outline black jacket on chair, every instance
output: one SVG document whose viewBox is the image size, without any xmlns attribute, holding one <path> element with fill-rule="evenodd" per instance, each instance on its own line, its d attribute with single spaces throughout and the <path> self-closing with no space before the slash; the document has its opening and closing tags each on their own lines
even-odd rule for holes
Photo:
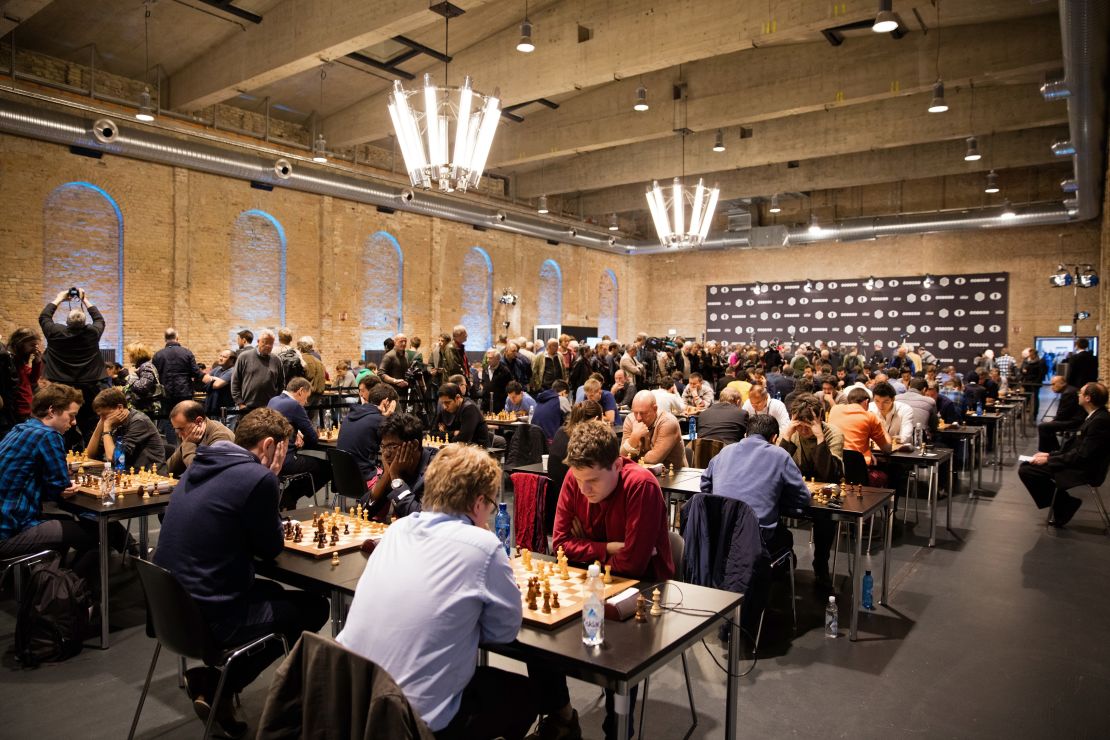
<svg viewBox="0 0 1110 740">
<path fill-rule="evenodd" d="M 683 581 L 738 593 L 747 592 L 761 558 L 766 555 L 761 536 L 758 518 L 747 503 L 729 497 L 700 493 L 694 495 L 682 509 L 682 535 L 684 540 Z"/>
<path fill-rule="evenodd" d="M 1047 464 L 1048 469 L 1052 472 L 1059 487 L 1065 489 L 1086 484 L 1100 486 L 1105 479 L 1110 462 L 1110 411 L 1104 408 L 1099 408 L 1083 421 L 1072 438 L 1067 441 L 1061 451 L 1050 454 Z"/>
</svg>

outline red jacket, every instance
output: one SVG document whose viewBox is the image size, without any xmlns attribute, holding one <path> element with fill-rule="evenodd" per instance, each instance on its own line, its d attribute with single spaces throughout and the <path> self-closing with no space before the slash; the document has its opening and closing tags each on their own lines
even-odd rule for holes
<svg viewBox="0 0 1110 740">
<path fill-rule="evenodd" d="M 660 580 L 672 579 L 675 571 L 669 538 L 666 505 L 660 486 L 654 475 L 643 467 L 625 458 L 619 458 L 620 471 L 617 488 L 599 504 L 592 506 L 581 492 L 572 473 L 566 476 L 559 496 L 554 525 L 553 546 L 556 550 L 561 546 L 569 560 L 584 563 L 600 562 L 611 565 L 614 572 L 627 577 Z M 586 534 L 585 540 L 572 536 L 572 522 L 576 518 L 582 523 Z M 611 541 L 624 542 L 624 547 L 612 556 L 606 554 L 606 543 Z"/>
</svg>

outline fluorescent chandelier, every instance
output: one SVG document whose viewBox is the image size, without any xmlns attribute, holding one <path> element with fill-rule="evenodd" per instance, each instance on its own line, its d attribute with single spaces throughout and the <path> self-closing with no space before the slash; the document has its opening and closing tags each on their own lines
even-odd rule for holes
<svg viewBox="0 0 1110 740">
<path fill-rule="evenodd" d="M 436 87 L 430 74 L 425 74 L 423 91 L 407 91 L 397 79 L 389 98 L 389 111 L 412 185 L 430 189 L 435 185 L 443 192 L 464 191 L 479 184 L 500 116 L 499 91 L 488 97 L 472 89 L 470 76 L 465 77 L 461 87 Z M 409 103 L 409 98 L 422 94 L 424 112 L 420 113 Z M 453 157 L 449 149 L 452 127 L 454 131 Z"/>
<path fill-rule="evenodd" d="M 661 245 L 665 247 L 684 248 L 697 247 L 703 243 L 710 227 L 719 196 L 718 187 L 706 188 L 701 178 L 693 191 L 683 186 L 681 178 L 675 177 L 668 194 L 656 180 L 651 188 L 645 193 Z M 688 200 L 691 206 L 688 220 L 686 207 Z"/>
</svg>

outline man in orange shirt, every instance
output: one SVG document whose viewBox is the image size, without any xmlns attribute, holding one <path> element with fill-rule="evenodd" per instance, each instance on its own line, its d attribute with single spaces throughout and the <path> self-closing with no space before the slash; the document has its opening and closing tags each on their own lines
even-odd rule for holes
<svg viewBox="0 0 1110 740">
<path fill-rule="evenodd" d="M 844 435 L 843 450 L 861 453 L 869 465 L 871 462 L 871 442 L 874 442 L 883 452 L 890 452 L 892 444 L 881 419 L 868 410 L 871 398 L 866 390 L 857 387 L 848 392 L 847 403 L 834 406 L 829 415 L 828 424 L 838 429 Z"/>
</svg>

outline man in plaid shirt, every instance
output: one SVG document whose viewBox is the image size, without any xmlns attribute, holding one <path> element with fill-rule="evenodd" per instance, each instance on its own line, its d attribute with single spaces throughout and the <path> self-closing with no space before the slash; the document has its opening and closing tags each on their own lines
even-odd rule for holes
<svg viewBox="0 0 1110 740">
<path fill-rule="evenodd" d="M 999 371 L 1002 378 L 1013 378 L 1013 370 L 1016 363 L 1016 359 L 1009 354 L 1008 348 L 1004 347 L 1001 351 L 1001 355 L 995 359 L 995 363 Z"/>
</svg>

